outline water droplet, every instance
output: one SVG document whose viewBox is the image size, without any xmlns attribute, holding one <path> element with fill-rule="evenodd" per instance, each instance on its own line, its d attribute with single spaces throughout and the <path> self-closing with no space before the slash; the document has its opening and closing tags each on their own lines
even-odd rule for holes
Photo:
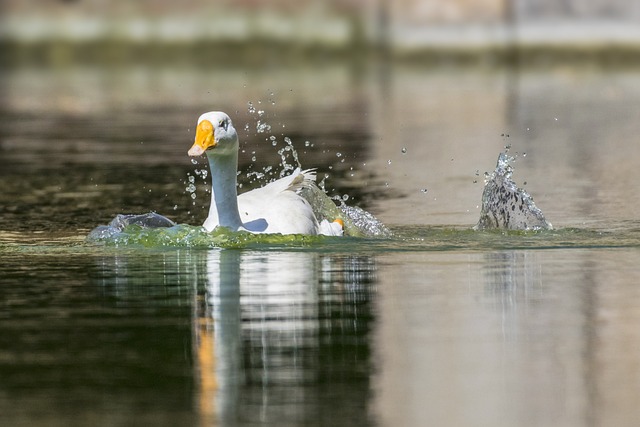
<svg viewBox="0 0 640 427">
<path fill-rule="evenodd" d="M 191 197 L 192 199 L 196 199 L 197 195 L 196 197 L 196 193 L 191 193 Z"/>
<path fill-rule="evenodd" d="M 256 127 L 257 133 L 263 133 L 267 132 L 271 130 L 271 126 L 269 124 L 258 121 Z"/>
<path fill-rule="evenodd" d="M 420 190 L 422 193 L 427 193 L 428 191 L 428 189 L 426 188 L 424 188 Z"/>
<path fill-rule="evenodd" d="M 195 177 L 191 175 L 188 176 L 188 180 L 190 183 L 194 183 L 195 181 Z"/>
<path fill-rule="evenodd" d="M 284 137 L 284 141 L 290 146 L 292 145 L 292 140 L 288 137 Z"/>
<path fill-rule="evenodd" d="M 405 148 L 404 146 L 401 150 L 402 154 L 406 154 L 407 152 L 406 146 Z"/>
<path fill-rule="evenodd" d="M 249 131 L 250 130 L 250 126 L 247 122 L 247 124 L 245 124 L 244 129 L 245 131 Z"/>
<path fill-rule="evenodd" d="M 311 145 L 312 144 L 308 141 L 305 141 L 305 147 L 310 147 Z"/>
<path fill-rule="evenodd" d="M 251 160 L 254 162 L 256 161 L 256 156 L 252 156 Z"/>
<path fill-rule="evenodd" d="M 252 114 L 256 112 L 256 110 L 251 101 L 249 101 L 248 104 L 248 112 Z"/>
<path fill-rule="evenodd" d="M 475 172 L 475 176 L 479 176 L 479 170 L 476 170 Z"/>
<path fill-rule="evenodd" d="M 336 153 L 336 157 L 338 157 L 338 158 L 342 157 L 342 153 L 338 152 Z"/>
<path fill-rule="evenodd" d="M 523 157 L 526 157 L 527 155 L 526 151 L 525 153 L 524 151 L 522 154 Z"/>
<path fill-rule="evenodd" d="M 173 209 L 174 211 L 178 209 L 178 205 L 176 205 L 178 204 L 174 205 Z"/>
<path fill-rule="evenodd" d="M 556 117 L 553 118 L 555 119 L 553 120 L 558 121 L 558 118 Z"/>
<path fill-rule="evenodd" d="M 345 203 L 349 198 L 349 195 L 348 194 L 344 194 L 342 197 L 342 199 Z"/>
<path fill-rule="evenodd" d="M 191 163 L 195 165 L 199 163 L 198 162 L 197 160 L 192 158 L 191 161 Z"/>
<path fill-rule="evenodd" d="M 391 165 L 392 161 L 389 159 L 387 162 L 388 165 Z"/>
<path fill-rule="evenodd" d="M 258 111 L 257 112 L 258 116 L 262 117 L 260 116 L 264 115 L 265 111 L 264 110 L 260 110 Z"/>
</svg>

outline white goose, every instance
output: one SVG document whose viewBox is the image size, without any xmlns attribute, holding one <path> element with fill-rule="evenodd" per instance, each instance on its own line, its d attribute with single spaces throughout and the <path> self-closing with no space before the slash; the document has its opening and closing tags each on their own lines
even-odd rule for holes
<svg viewBox="0 0 640 427">
<path fill-rule="evenodd" d="M 212 179 L 212 196 L 209 214 L 203 225 L 206 230 L 211 231 L 219 225 L 235 231 L 243 230 L 255 233 L 306 234 L 314 235 L 319 234 L 338 236 L 343 234 L 343 224 L 341 220 L 330 222 L 326 220 L 318 221 L 309 202 L 297 193 L 306 185 L 311 185 L 315 179 L 315 174 L 311 171 L 302 171 L 298 168 L 290 175 L 253 190 L 244 193 L 238 196 L 236 188 L 239 141 L 237 133 L 228 115 L 222 112 L 213 111 L 201 115 L 198 120 L 194 143 L 188 152 L 189 156 L 199 156 L 206 153 L 210 166 L 210 172 Z"/>
</svg>

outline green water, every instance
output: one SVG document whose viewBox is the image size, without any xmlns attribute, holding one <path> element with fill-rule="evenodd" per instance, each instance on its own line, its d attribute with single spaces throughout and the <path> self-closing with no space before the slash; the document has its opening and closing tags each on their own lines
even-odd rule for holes
<svg viewBox="0 0 640 427">
<path fill-rule="evenodd" d="M 634 426 L 639 416 L 640 380 L 640 221 L 636 212 L 640 197 L 640 145 L 633 143 L 640 131 L 634 107 L 640 100 L 640 74 L 633 70 L 607 72 L 567 68 L 525 72 L 508 69 L 363 68 L 324 64 L 301 68 L 199 70 L 186 67 L 20 67 L 3 70 L 0 145 L 0 408 L 2 425 L 313 425 Z M 212 108 L 230 112 L 241 135 L 240 192 L 252 187 L 257 174 L 279 164 L 289 136 L 304 167 L 317 167 L 328 193 L 371 212 L 391 229 L 391 236 L 364 238 L 259 236 L 221 231 L 207 234 L 200 227 L 209 209 L 205 181 L 187 156 L 197 115 Z M 480 212 L 483 172 L 492 170 L 505 144 L 519 154 L 512 178 L 529 192 L 555 229 L 534 232 L 472 231 Z M 165 215 L 180 224 L 170 229 L 148 230 L 132 227 L 110 242 L 86 242 L 89 231 L 119 214 L 151 211 Z M 257 132 L 257 119 L 270 124 L 270 133 Z M 185 190 L 194 176 L 196 198 Z M 250 113 L 248 101 L 265 114 Z"/>
</svg>

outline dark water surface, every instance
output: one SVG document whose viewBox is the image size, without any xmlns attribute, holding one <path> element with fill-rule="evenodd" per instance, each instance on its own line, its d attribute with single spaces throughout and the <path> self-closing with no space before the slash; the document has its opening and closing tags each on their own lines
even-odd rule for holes
<svg viewBox="0 0 640 427">
<path fill-rule="evenodd" d="M 637 107 L 640 103 L 640 72 L 570 67 L 524 72 L 515 70 L 402 67 L 358 68 L 324 63 L 317 66 L 206 70 L 178 67 L 20 67 L 3 70 L 0 139 L 0 417 L 3 425 L 278 425 L 634 426 L 640 418 L 640 241 L 640 151 Z M 317 167 L 331 195 L 348 196 L 347 203 L 365 207 L 393 229 L 395 236 L 385 239 L 322 239 L 250 242 L 232 247 L 178 242 L 163 247 L 92 245 L 83 242 L 88 231 L 119 213 L 158 211 L 179 223 L 197 225 L 205 219 L 209 201 L 205 183 L 187 156 L 197 115 L 212 108 L 229 112 L 241 132 L 241 192 L 270 164 L 278 173 L 285 136 L 291 138 L 304 167 Z M 509 143 L 517 154 L 514 177 L 534 198 L 556 230 L 536 233 L 471 232 L 478 218 L 484 172 L 492 170 L 499 152 Z M 195 177 L 196 199 L 186 189 L 189 176 Z M 257 132 L 258 121 L 271 125 L 271 130 Z"/>
</svg>

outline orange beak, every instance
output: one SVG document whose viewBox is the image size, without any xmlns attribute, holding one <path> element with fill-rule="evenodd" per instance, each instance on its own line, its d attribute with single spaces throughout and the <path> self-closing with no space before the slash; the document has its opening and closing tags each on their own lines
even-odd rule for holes
<svg viewBox="0 0 640 427">
<path fill-rule="evenodd" d="M 215 147 L 217 143 L 214 136 L 214 130 L 213 126 L 211 122 L 207 120 L 202 120 L 198 125 L 196 129 L 196 134 L 194 143 L 188 152 L 188 156 L 199 156 L 203 154 L 207 149 Z"/>
</svg>

